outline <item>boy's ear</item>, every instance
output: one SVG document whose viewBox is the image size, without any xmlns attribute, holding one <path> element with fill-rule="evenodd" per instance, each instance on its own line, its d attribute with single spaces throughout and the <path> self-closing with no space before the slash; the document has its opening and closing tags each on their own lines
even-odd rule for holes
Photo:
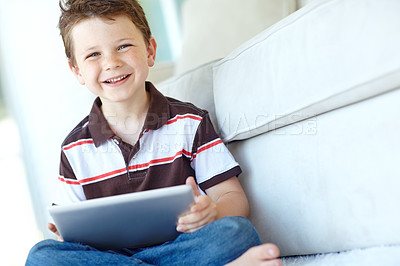
<svg viewBox="0 0 400 266">
<path fill-rule="evenodd" d="M 147 60 L 148 58 L 148 66 L 150 67 L 154 66 L 155 62 L 156 54 L 157 44 L 154 38 L 152 36 L 149 40 L 149 44 L 147 48 L 148 55 Z"/>
<path fill-rule="evenodd" d="M 78 67 L 73 65 L 70 60 L 68 60 L 68 64 L 70 69 L 73 73 L 77 79 L 78 81 L 81 85 L 85 85 L 85 82 L 82 76 Z"/>
</svg>

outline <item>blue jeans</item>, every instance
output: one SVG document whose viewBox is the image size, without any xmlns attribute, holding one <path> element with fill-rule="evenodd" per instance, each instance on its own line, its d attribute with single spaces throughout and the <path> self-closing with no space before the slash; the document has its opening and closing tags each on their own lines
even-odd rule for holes
<svg viewBox="0 0 400 266">
<path fill-rule="evenodd" d="M 251 247 L 261 244 L 260 239 L 255 229 L 247 219 L 242 217 L 225 217 L 210 224 L 193 233 L 181 234 L 173 241 L 167 242 L 161 245 L 147 248 L 113 250 L 101 251 L 89 246 L 76 243 L 47 240 L 41 241 L 32 248 L 27 259 L 26 265 L 42 266 L 49 265 L 121 265 L 223 265 L 237 258 Z"/>
</svg>

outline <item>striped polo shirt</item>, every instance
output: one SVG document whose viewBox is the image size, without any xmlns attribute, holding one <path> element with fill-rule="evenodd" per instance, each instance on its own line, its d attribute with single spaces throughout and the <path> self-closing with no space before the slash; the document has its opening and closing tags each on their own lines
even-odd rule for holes
<svg viewBox="0 0 400 266">
<path fill-rule="evenodd" d="M 216 133 L 211 123 L 208 112 L 200 109 L 189 103 L 185 103 L 162 95 L 150 82 L 146 82 L 146 89 L 150 96 L 150 106 L 139 139 L 135 145 L 130 145 L 114 134 L 101 110 L 101 100 L 97 97 L 89 115 L 75 127 L 62 144 L 59 183 L 61 187 L 60 201 L 64 203 L 166 187 L 184 184 L 187 176 L 194 176 L 199 186 L 202 191 L 241 173 L 240 167 Z"/>
</svg>

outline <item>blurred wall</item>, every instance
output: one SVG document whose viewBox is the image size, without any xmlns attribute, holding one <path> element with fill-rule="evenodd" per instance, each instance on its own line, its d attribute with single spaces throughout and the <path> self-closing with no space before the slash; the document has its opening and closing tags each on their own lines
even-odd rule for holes
<svg viewBox="0 0 400 266">
<path fill-rule="evenodd" d="M 175 74 L 181 74 L 200 65 L 226 56 L 239 46 L 281 19 L 287 16 L 296 10 L 297 4 L 296 0 L 205 0 L 186 0 L 182 7 L 182 45 L 181 56 L 177 61 Z"/>
<path fill-rule="evenodd" d="M 28 184 L 30 188 L 32 202 L 39 227 L 47 235 L 46 224 L 49 220 L 47 209 L 54 197 L 54 189 L 58 174 L 60 146 L 65 136 L 89 111 L 93 97 L 86 89 L 78 85 L 68 67 L 57 25 L 59 13 L 58 1 L 50 0 L 35 1 L 21 0 L 1 1 L 0 14 L 0 64 L 2 76 L 2 87 L 12 116 L 16 119 L 20 132 Z"/>
</svg>

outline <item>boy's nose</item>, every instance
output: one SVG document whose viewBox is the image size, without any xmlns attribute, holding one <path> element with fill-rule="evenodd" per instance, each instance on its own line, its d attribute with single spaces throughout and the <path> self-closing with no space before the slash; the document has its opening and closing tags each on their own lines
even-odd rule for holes
<svg viewBox="0 0 400 266">
<path fill-rule="evenodd" d="M 118 56 L 112 55 L 108 55 L 110 56 L 106 56 L 103 61 L 103 66 L 104 70 L 112 70 L 121 67 L 122 63 L 121 60 L 119 60 Z"/>
</svg>

